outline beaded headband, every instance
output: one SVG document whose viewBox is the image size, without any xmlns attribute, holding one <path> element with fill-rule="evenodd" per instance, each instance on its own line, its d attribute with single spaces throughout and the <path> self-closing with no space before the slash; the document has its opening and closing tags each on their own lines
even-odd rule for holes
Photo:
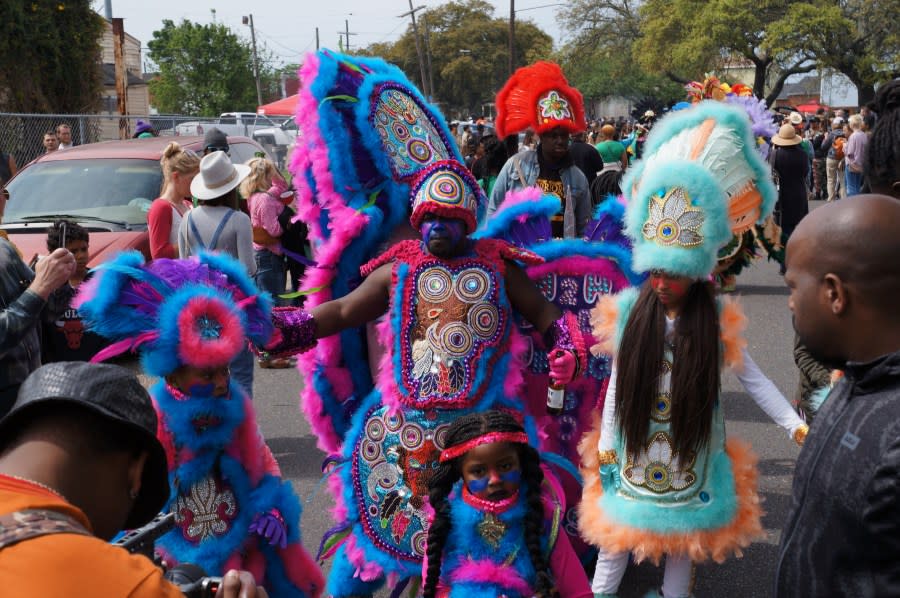
<svg viewBox="0 0 900 598">
<path fill-rule="evenodd" d="M 470 450 L 480 445 L 498 442 L 509 442 L 523 444 L 528 444 L 528 436 L 523 432 L 490 432 L 444 450 L 441 454 L 439 460 L 442 463 L 450 461 L 466 453 Z"/>
</svg>

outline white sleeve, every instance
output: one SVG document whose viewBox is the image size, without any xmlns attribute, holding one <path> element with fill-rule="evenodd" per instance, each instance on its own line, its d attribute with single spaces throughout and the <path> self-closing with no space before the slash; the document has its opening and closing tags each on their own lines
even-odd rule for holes
<svg viewBox="0 0 900 598">
<path fill-rule="evenodd" d="M 753 361 L 745 347 L 742 351 L 743 361 L 743 370 L 735 373 L 747 392 L 767 415 L 777 424 L 788 431 L 789 436 L 793 437 L 793 432 L 804 424 L 789 402 L 777 388 L 772 381 L 763 374 L 757 364 Z"/>
<path fill-rule="evenodd" d="M 615 432 L 615 406 L 616 382 L 617 370 L 615 361 L 612 366 L 606 393 L 601 419 L 601 434 L 598 446 L 599 451 L 611 450 L 614 446 Z"/>
</svg>

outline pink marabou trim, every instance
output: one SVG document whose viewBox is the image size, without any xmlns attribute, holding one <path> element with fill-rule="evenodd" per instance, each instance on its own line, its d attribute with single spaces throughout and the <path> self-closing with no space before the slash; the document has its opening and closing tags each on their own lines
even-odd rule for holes
<svg viewBox="0 0 900 598">
<path fill-rule="evenodd" d="M 520 333 L 516 327 L 512 327 L 509 344 L 509 350 L 511 357 L 507 373 L 504 382 L 504 392 L 507 397 L 515 397 L 519 395 L 524 379 L 525 362 L 524 357 L 528 347 L 528 341 L 523 334 Z"/>
<path fill-rule="evenodd" d="M 176 467 L 177 463 L 177 452 L 174 444 L 174 440 L 173 436 L 166 425 L 166 420 L 164 415 L 161 411 L 157 402 L 153 399 L 152 403 L 157 416 L 157 437 L 164 449 L 166 456 L 168 468 L 170 471 Z"/>
<path fill-rule="evenodd" d="M 363 549 L 357 546 L 355 537 L 352 533 L 348 538 L 345 544 L 346 548 L 346 554 L 350 563 L 356 567 L 354 576 L 365 582 L 376 580 L 381 577 L 384 573 L 383 569 L 375 563 L 366 561 Z"/>
<path fill-rule="evenodd" d="M 325 581 L 320 568 L 301 544 L 293 543 L 284 548 L 278 550 L 279 556 L 285 564 L 284 570 L 286 575 L 291 583 L 305 592 L 311 598 L 317 598 L 321 596 L 325 585 Z"/>
<path fill-rule="evenodd" d="M 509 565 L 488 560 L 477 561 L 469 559 L 461 563 L 453 571 L 450 581 L 458 583 L 463 582 L 481 583 L 499 586 L 518 593 L 524 596 L 529 596 L 533 593 L 530 585 Z"/>
<path fill-rule="evenodd" d="M 178 317 L 179 340 L 178 353 L 183 362 L 199 368 L 214 367 L 229 363 L 234 356 L 240 351 L 242 344 L 246 343 L 242 326 L 238 317 L 219 300 L 206 297 L 196 297 L 189 300 Z M 207 317 L 221 325 L 220 337 L 214 339 L 203 339 L 197 328 L 198 319 Z"/>
<path fill-rule="evenodd" d="M 334 500 L 334 505 L 331 511 L 334 521 L 339 522 L 345 522 L 348 518 L 348 510 L 343 497 L 343 485 L 339 475 L 333 474 L 328 477 L 327 482 L 329 489 L 333 496 Z"/>
<path fill-rule="evenodd" d="M 533 279 L 542 277 L 550 272 L 559 275 L 583 275 L 587 273 L 601 276 L 622 287 L 628 286 L 626 278 L 610 258 L 593 258 L 581 256 L 573 256 L 555 260 L 551 262 L 537 265 L 528 268 L 529 277 Z M 617 287 L 614 292 L 621 290 Z"/>
<path fill-rule="evenodd" d="M 538 187 L 528 187 L 508 192 L 505 195 L 500 208 L 501 211 L 506 210 L 516 205 L 521 204 L 532 203 L 541 199 L 546 194 Z"/>
<path fill-rule="evenodd" d="M 523 444 L 528 444 L 528 436 L 523 432 L 491 432 L 469 440 L 461 444 L 456 445 L 447 448 L 441 453 L 439 461 L 443 463 L 459 457 L 478 446 L 498 442 L 507 442 Z"/>
<path fill-rule="evenodd" d="M 393 372 L 392 358 L 394 350 L 394 334 L 389 313 L 383 320 L 376 325 L 379 343 L 386 348 L 381 358 L 378 371 L 378 385 L 382 394 L 382 403 L 395 413 L 402 407 L 399 398 L 399 390 Z"/>
</svg>

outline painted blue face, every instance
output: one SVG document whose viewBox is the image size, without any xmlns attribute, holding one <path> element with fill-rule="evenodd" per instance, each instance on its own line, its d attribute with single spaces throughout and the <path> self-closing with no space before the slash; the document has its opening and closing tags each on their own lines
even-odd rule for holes
<svg viewBox="0 0 900 598">
<path fill-rule="evenodd" d="M 476 495 L 486 492 L 491 481 L 491 477 L 481 477 L 483 478 L 472 479 L 467 482 L 467 488 L 471 494 Z M 498 475 L 500 482 L 518 487 L 521 481 L 521 471 L 515 470 Z"/>
<path fill-rule="evenodd" d="M 461 219 L 447 218 L 426 214 L 420 225 L 419 229 L 423 244 L 427 247 L 429 252 L 439 257 L 449 256 L 462 242 L 466 236 L 466 229 L 465 224 Z"/>
</svg>

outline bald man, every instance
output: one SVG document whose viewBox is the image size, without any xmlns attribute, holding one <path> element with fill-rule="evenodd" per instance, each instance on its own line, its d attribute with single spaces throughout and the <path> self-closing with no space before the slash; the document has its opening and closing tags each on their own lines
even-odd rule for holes
<svg viewBox="0 0 900 598">
<path fill-rule="evenodd" d="M 790 518 L 783 531 L 776 580 L 776 596 L 786 598 L 851 596 L 856 598 L 900 596 L 900 265 L 900 201 L 887 196 L 863 195 L 816 209 L 800 222 L 788 244 L 786 281 L 790 289 L 789 304 L 798 336 L 815 358 L 846 373 L 834 388 L 816 418 L 797 461 Z"/>
</svg>

